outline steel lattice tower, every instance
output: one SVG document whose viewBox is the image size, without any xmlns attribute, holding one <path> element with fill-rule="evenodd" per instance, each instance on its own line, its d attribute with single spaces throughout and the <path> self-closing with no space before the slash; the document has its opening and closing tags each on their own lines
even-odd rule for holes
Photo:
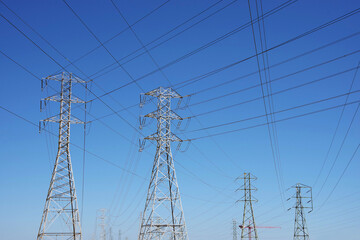
<svg viewBox="0 0 360 240">
<path fill-rule="evenodd" d="M 238 228 L 236 220 L 234 218 L 233 223 L 233 240 L 237 240 L 238 232 Z"/>
<path fill-rule="evenodd" d="M 82 238 L 81 233 L 81 227 L 75 187 L 69 148 L 70 142 L 70 125 L 75 124 L 84 123 L 71 115 L 71 103 L 84 103 L 84 101 L 72 96 L 72 89 L 73 83 L 85 83 L 84 81 L 74 76 L 70 73 L 63 73 L 51 76 L 44 78 L 45 82 L 51 80 L 60 82 L 61 86 L 60 93 L 46 98 L 41 101 L 46 104 L 49 101 L 60 102 L 60 113 L 42 121 L 44 125 L 47 122 L 54 122 L 59 124 L 59 128 L 58 149 L 50 183 L 40 226 L 37 238 L 39 240 L 45 239 L 68 240 L 78 240 Z"/>
<path fill-rule="evenodd" d="M 254 215 L 252 203 L 257 201 L 252 195 L 252 191 L 256 191 L 257 189 L 252 185 L 252 181 L 256 180 L 257 178 L 253 175 L 250 173 L 244 173 L 244 175 L 245 176 L 237 178 L 244 181 L 244 183 L 242 187 L 237 190 L 244 190 L 244 194 L 243 199 L 239 200 L 244 202 L 243 216 L 242 225 L 240 225 L 241 231 L 241 239 L 253 239 L 257 240 L 258 238 Z"/>
<path fill-rule="evenodd" d="M 157 131 L 144 139 L 155 140 L 157 144 L 156 152 L 144 210 L 142 216 L 140 230 L 138 240 L 188 240 L 183 210 L 175 170 L 173 158 L 171 150 L 171 143 L 175 141 L 181 142 L 183 141 L 171 132 L 171 120 L 182 120 L 181 117 L 171 110 L 171 99 L 183 97 L 170 88 L 161 87 L 145 94 L 145 96 L 157 97 L 157 110 L 144 116 L 157 119 Z"/>
<path fill-rule="evenodd" d="M 294 237 L 293 239 L 296 240 L 309 240 L 309 235 L 307 227 L 304 209 L 310 209 L 309 213 L 313 210 L 312 193 L 312 188 L 309 186 L 302 184 L 298 183 L 295 185 L 291 187 L 295 189 L 295 195 L 288 199 L 288 200 L 292 198 L 296 198 L 296 203 L 294 207 L 295 211 Z"/>
</svg>

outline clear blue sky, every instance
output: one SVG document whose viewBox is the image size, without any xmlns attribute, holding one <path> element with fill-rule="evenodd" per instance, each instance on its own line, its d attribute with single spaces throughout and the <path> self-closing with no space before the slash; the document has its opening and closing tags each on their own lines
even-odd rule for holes
<svg viewBox="0 0 360 240">
<path fill-rule="evenodd" d="M 209 239 L 219 240 L 232 239 L 232 219 L 241 220 L 243 206 L 235 201 L 241 197 L 241 193 L 234 190 L 240 185 L 233 180 L 245 171 L 249 171 L 258 177 L 256 197 L 259 201 L 254 207 L 256 221 L 259 226 L 281 226 L 281 229 L 259 229 L 260 239 L 292 239 L 293 233 L 294 211 L 285 211 L 292 206 L 292 202 L 281 201 L 274 166 L 267 127 L 261 127 L 195 140 L 186 153 L 174 152 L 175 164 L 190 239 L 202 240 Z M 360 239 L 358 232 L 360 225 L 359 152 L 355 157 L 328 201 L 323 205 L 339 178 L 360 140 L 360 113 L 357 114 L 332 172 L 320 193 L 321 186 L 338 152 L 356 108 L 357 104 L 347 106 L 327 162 L 318 182 L 314 185 L 327 152 L 341 112 L 340 108 L 282 122 L 276 123 L 281 161 L 282 190 L 300 182 L 314 187 L 314 211 L 306 216 L 311 239 Z M 82 151 L 72 146 L 71 153 L 79 204 L 83 211 L 82 227 L 85 239 L 90 239 L 94 232 L 97 208 L 109 208 L 113 218 L 113 231 L 121 229 L 124 235 L 136 240 L 139 227 L 139 216 L 143 208 L 155 149 L 150 145 L 141 155 L 122 135 L 136 143 L 140 134 L 115 114 L 90 124 L 87 138 L 87 150 L 121 167 L 116 167 L 90 154 L 86 155 L 84 200 L 82 185 L 83 174 Z M 0 109 L 0 154 L 1 158 L 0 179 L 0 240 L 34 239 L 37 233 L 50 179 L 51 165 L 55 159 L 57 139 L 45 132 L 38 134 L 38 128 Z M 333 77 L 273 96 L 275 111 L 347 93 L 356 71 L 341 72 L 356 67 L 360 59 L 358 34 L 332 45 L 270 69 L 272 80 L 343 55 L 349 55 L 327 64 L 278 80 L 271 85 L 274 92 L 335 74 Z M 54 46 L 68 59 L 72 61 L 100 45 L 61 0 L 45 1 L 3 0 L 6 4 Z M 222 10 L 151 51 L 152 55 L 161 67 L 248 22 L 249 16 L 247 1 L 224 0 L 151 46 L 175 34 L 225 6 Z M 360 7 L 359 1 L 351 0 L 312 1 L 300 0 L 265 19 L 267 43 L 270 48 Z M 165 69 L 164 72 L 173 84 L 198 76 L 255 54 L 251 28 L 247 28 Z M 0 105 L 35 123 L 58 111 L 58 106 L 54 104 L 45 112 L 39 112 L 39 100 L 47 95 L 40 90 L 40 81 L 0 53 L 1 86 L 0 91 Z M 134 30 L 145 45 L 215 3 L 216 1 L 188 1 L 170 0 L 155 12 L 134 26 Z M 0 18 L 0 50 L 41 78 L 62 70 L 53 61 L 4 20 Z M 360 14 L 355 15 L 269 52 L 269 64 L 273 65 L 360 31 Z M 177 132 L 181 138 L 194 138 L 264 123 L 264 118 L 196 132 L 188 131 L 264 114 L 263 102 L 259 100 L 192 119 L 186 133 Z M 80 1 L 67 1 L 102 42 L 106 41 L 127 27 L 112 5 L 110 1 Z M 83 79 L 94 74 L 111 63 L 116 69 L 95 79 L 91 89 L 95 94 L 100 95 L 130 81 L 129 77 L 117 67 L 110 55 L 101 47 L 75 64 L 83 73 L 72 66 L 66 68 Z M 179 94 L 186 95 L 256 71 L 257 61 L 253 58 L 178 90 Z M 183 117 L 205 112 L 261 96 L 260 87 L 177 111 Z M 124 0 L 115 2 L 131 25 L 165 1 Z M 259 83 L 259 75 L 253 75 L 193 96 L 190 100 L 192 104 L 254 85 Z M 138 103 L 141 90 L 134 83 L 103 98 L 108 105 L 117 110 Z M 128 30 L 105 45 L 118 60 L 141 47 L 131 31 Z M 63 66 L 69 63 L 0 3 L 0 12 Z M 127 71 L 136 79 L 157 68 L 147 54 L 123 64 Z M 346 96 L 314 105 L 277 114 L 276 120 L 345 103 Z M 145 92 L 169 83 L 157 72 L 138 81 Z M 142 110 L 136 107 L 119 114 L 134 126 L 138 127 L 138 115 L 154 110 L 154 106 L 148 105 Z M 90 114 L 98 118 L 112 112 L 98 100 L 91 105 Z M 82 126 L 72 126 L 72 142 L 80 147 L 84 143 Z M 285 1 L 263 1 L 264 13 Z M 360 90 L 360 72 L 354 82 L 352 91 Z M 359 101 L 360 93 L 350 94 L 348 101 Z M 78 107 L 73 114 L 82 118 L 85 113 Z M 153 123 L 142 132 L 149 135 L 154 129 Z M 75 88 L 76 95 L 84 97 L 82 87 Z M 46 128 L 56 134 L 57 125 Z M 124 172 L 121 168 L 136 173 L 139 177 Z M 285 191 L 285 199 L 292 195 L 290 191 Z"/>
</svg>

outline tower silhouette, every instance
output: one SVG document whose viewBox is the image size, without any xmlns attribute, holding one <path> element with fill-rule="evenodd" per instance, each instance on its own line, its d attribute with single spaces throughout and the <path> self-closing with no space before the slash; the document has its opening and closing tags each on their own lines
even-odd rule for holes
<svg viewBox="0 0 360 240">
<path fill-rule="evenodd" d="M 238 188 L 238 190 L 240 190 L 244 191 L 244 195 L 243 196 L 239 201 L 245 202 L 244 203 L 243 216 L 242 225 L 240 225 L 241 231 L 241 240 L 244 239 L 253 239 L 257 240 L 258 238 L 254 215 L 252 203 L 257 201 L 252 195 L 252 191 L 256 191 L 257 189 L 251 183 L 257 179 L 253 174 L 249 173 L 244 173 L 243 177 L 236 178 L 244 181 L 242 187 Z"/>
<path fill-rule="evenodd" d="M 237 223 L 235 219 L 233 219 L 233 240 L 237 240 L 238 234 L 238 228 Z"/>
<path fill-rule="evenodd" d="M 295 204 L 292 208 L 296 209 L 295 210 L 294 236 L 293 240 L 309 240 L 309 235 L 305 216 L 304 209 L 310 209 L 308 212 L 310 213 L 313 209 L 312 192 L 312 188 L 309 186 L 299 183 L 298 183 L 290 188 L 295 188 L 295 193 L 292 197 L 287 200 L 289 200 L 292 198 L 296 199 L 296 203 Z"/>
<path fill-rule="evenodd" d="M 37 238 L 39 240 L 48 239 L 65 240 L 77 240 L 81 239 L 81 227 L 75 187 L 70 154 L 70 125 L 75 124 L 84 123 L 71 115 L 71 103 L 85 103 L 72 95 L 72 91 L 73 83 L 84 83 L 86 82 L 66 72 L 60 74 L 51 76 L 44 78 L 45 82 L 51 80 L 60 82 L 61 88 L 60 93 L 46 98 L 41 101 L 45 106 L 48 101 L 60 102 L 60 113 L 42 121 L 44 125 L 47 122 L 54 122 L 59 124 L 58 149 L 50 183 L 40 226 Z"/>
<path fill-rule="evenodd" d="M 160 87 L 145 94 L 145 97 L 148 96 L 157 98 L 157 110 L 144 116 L 157 119 L 157 131 L 144 139 L 149 140 L 155 140 L 157 146 L 146 200 L 141 222 L 140 230 L 138 240 L 188 240 L 186 229 L 185 220 L 175 170 L 173 158 L 171 150 L 171 143 L 175 141 L 180 142 L 184 141 L 171 132 L 171 120 L 182 120 L 181 117 L 171 110 L 171 102 L 173 98 L 183 98 L 171 88 Z"/>
</svg>

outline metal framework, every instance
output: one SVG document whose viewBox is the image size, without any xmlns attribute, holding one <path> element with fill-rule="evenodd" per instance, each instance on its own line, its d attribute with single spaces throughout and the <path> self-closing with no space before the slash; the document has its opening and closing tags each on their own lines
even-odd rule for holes
<svg viewBox="0 0 360 240">
<path fill-rule="evenodd" d="M 153 165 L 151 177 L 144 210 L 142 216 L 141 225 L 138 240 L 188 240 L 183 210 L 175 170 L 173 158 L 171 150 L 171 143 L 176 141 L 180 142 L 184 141 L 171 132 L 171 120 L 182 120 L 181 117 L 171 110 L 171 99 L 176 98 L 180 99 L 183 97 L 170 88 L 160 87 L 152 91 L 145 93 L 145 97 L 148 96 L 157 98 L 157 110 L 144 116 L 157 119 L 157 131 L 144 139 L 149 140 L 155 140 L 157 144 L 156 152 Z"/>
<path fill-rule="evenodd" d="M 105 240 L 107 239 L 107 235 L 106 228 L 107 230 L 106 218 L 106 214 L 107 210 L 105 209 L 99 209 L 97 215 L 98 226 L 100 227 L 99 240 Z"/>
<path fill-rule="evenodd" d="M 240 225 L 241 231 L 241 240 L 244 239 L 253 239 L 257 240 L 258 238 L 254 215 L 252 203 L 257 201 L 252 195 L 252 191 L 256 191 L 257 189 L 251 183 L 257 179 L 253 174 L 249 173 L 244 173 L 244 175 L 245 176 L 237 178 L 244 181 L 243 185 L 237 190 L 243 190 L 244 192 L 244 196 L 238 201 L 243 201 L 244 203 L 243 216 L 242 225 Z"/>
<path fill-rule="evenodd" d="M 238 228 L 237 223 L 235 219 L 233 219 L 233 240 L 237 240 L 238 232 Z"/>
<path fill-rule="evenodd" d="M 307 212 L 310 213 L 313 209 L 312 192 L 312 188 L 309 186 L 299 183 L 298 183 L 290 188 L 295 188 L 295 194 L 290 198 L 288 200 L 295 198 L 296 200 L 295 206 L 291 207 L 295 209 L 295 214 L 294 235 L 294 240 L 309 240 L 309 235 L 305 216 L 304 209 L 311 209 Z"/>
<path fill-rule="evenodd" d="M 41 222 L 37 237 L 37 240 L 45 240 L 49 239 L 64 240 L 78 240 L 82 238 L 81 231 L 81 227 L 78 207 L 73 174 L 69 148 L 70 142 L 70 125 L 73 123 L 77 124 L 83 122 L 76 118 L 71 116 L 71 103 L 84 103 L 84 101 L 72 96 L 72 89 L 73 83 L 84 83 L 86 82 L 74 76 L 70 73 L 63 73 L 51 76 L 44 78 L 45 82 L 51 80 L 60 82 L 61 86 L 60 93 L 46 98 L 41 101 L 46 104 L 49 101 L 60 102 L 60 113 L 42 121 L 44 125 L 47 122 L 54 122 L 59 124 L 58 150 L 47 195 Z"/>
</svg>

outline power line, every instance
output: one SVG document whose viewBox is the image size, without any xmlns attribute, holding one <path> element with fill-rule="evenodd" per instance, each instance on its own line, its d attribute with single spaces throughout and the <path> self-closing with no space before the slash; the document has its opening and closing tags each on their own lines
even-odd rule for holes
<svg viewBox="0 0 360 240">
<path fill-rule="evenodd" d="M 330 151 L 332 147 L 336 136 L 345 110 L 345 106 L 344 106 L 341 111 L 336 127 L 333 135 L 328 149 L 324 159 L 320 170 L 316 178 L 315 182 L 313 186 L 316 186 L 317 183 L 323 170 L 326 163 L 328 159 Z M 360 66 L 360 61 L 359 61 L 352 80 L 348 92 L 352 91 L 353 86 L 357 75 L 358 70 Z M 349 95 L 348 95 L 345 100 L 345 104 L 346 102 L 347 104 Z"/>
<path fill-rule="evenodd" d="M 357 114 L 360 107 L 360 105 L 359 103 L 353 115 L 350 123 L 348 127 L 344 137 L 343 138 L 342 143 L 341 141 L 340 147 L 330 168 L 326 177 L 318 193 L 317 194 L 316 198 L 319 196 L 328 180 L 329 177 L 338 159 L 344 145 L 348 136 L 352 126 Z"/>
<path fill-rule="evenodd" d="M 160 67 L 161 70 L 165 69 L 199 52 L 226 38 L 237 32 L 250 26 L 249 23 L 247 23 L 236 29 L 234 29 L 238 31 L 232 31 L 198 48 L 186 54 L 181 57 L 174 60 Z M 278 6 L 271 10 L 264 14 L 267 16 L 269 16 L 288 6 L 298 0 L 290 0 L 285 3 Z M 135 78 L 135 82 L 139 81 L 159 71 L 159 69 L 155 69 L 155 70 L 149 72 L 136 79 Z M 107 93 L 100 96 L 101 97 L 115 92 L 129 85 L 129 83 L 127 83 L 110 91 Z M 243 60 L 231 65 L 236 65 L 246 60 Z M 175 87 L 182 83 L 178 83 L 173 85 Z M 253 56 L 248 59 L 255 57 L 256 56 Z M 193 79 L 190 79 L 186 81 L 190 81 Z M 148 49 L 152 51 L 152 48 Z M 125 64 L 126 62 L 122 63 Z M 230 66 L 226 67 L 229 68 Z"/>
<path fill-rule="evenodd" d="M 281 90 L 277 91 L 272 93 L 272 95 L 276 95 L 293 90 L 299 88 L 319 82 L 334 77 L 353 71 L 356 67 L 352 68 L 346 69 L 345 70 L 323 77 L 304 83 L 291 87 Z M 258 97 L 240 102 L 215 109 L 205 112 L 200 113 L 194 116 L 202 116 L 220 111 L 238 106 L 252 102 L 263 99 L 261 98 L 263 97 Z M 265 97 L 269 97 L 267 94 Z"/>
<path fill-rule="evenodd" d="M 277 111 L 276 111 L 272 114 L 277 114 L 290 111 L 295 109 L 302 108 L 308 106 L 335 99 L 343 97 L 348 97 L 352 94 L 355 94 L 360 92 L 360 90 L 356 90 L 356 91 L 349 92 L 342 94 L 334 96 L 319 100 L 304 104 L 299 105 L 289 108 Z M 252 117 L 247 118 L 226 123 L 216 125 L 207 127 L 206 128 L 202 128 L 189 131 L 188 132 L 188 133 L 211 129 L 221 127 L 230 125 L 238 123 L 247 121 L 261 118 L 266 116 L 264 113 L 263 115 L 259 115 Z"/>
<path fill-rule="evenodd" d="M 305 52 L 272 65 L 269 68 L 271 69 L 278 66 L 297 59 L 312 53 L 326 48 L 344 41 L 359 35 L 360 31 L 355 33 L 351 34 L 321 46 Z M 214 86 L 210 87 L 190 93 L 189 96 L 193 96 L 219 87 L 251 76 L 258 73 L 257 71 L 244 75 L 218 84 Z M 323 62 L 324 63 L 317 64 L 299 71 L 293 72 L 295 73 L 285 75 L 285 76 L 274 79 L 271 82 L 277 81 L 286 77 L 291 76 L 304 71 L 309 70 L 322 65 L 347 56 L 351 55 L 353 54 L 347 54 L 335 59 Z M 117 110 L 116 112 L 120 112 L 140 105 L 137 103 L 124 108 L 126 109 Z M 97 119 L 101 119 L 109 116 L 114 115 L 114 113 L 110 113 L 97 118 L 90 121 L 91 122 L 97 121 Z M 188 106 L 193 106 L 201 103 L 204 101 L 200 101 L 202 102 L 193 103 Z M 209 99 L 209 101 L 217 99 L 217 97 Z M 245 91 L 247 88 L 238 90 L 240 91 Z M 254 85 L 255 88 L 261 85 Z M 234 91 L 233 93 L 237 93 L 239 91 Z M 224 97 L 229 95 L 225 94 Z M 231 93 L 228 94 L 231 95 Z"/>
<path fill-rule="evenodd" d="M 327 22 L 312 29 L 285 41 L 270 48 L 263 52 L 258 53 L 259 55 L 276 49 L 287 44 L 302 38 L 334 24 L 344 20 L 360 12 L 360 7 L 343 15 Z M 252 55 L 224 66 L 211 71 L 186 80 L 180 82 L 173 85 L 179 89 L 180 89 L 191 84 L 223 71 L 230 68 L 234 67 L 243 62 L 245 62 L 257 56 L 256 55 Z M 160 67 L 160 69 L 164 69 L 192 55 L 199 51 L 207 45 L 209 45 L 211 42 L 210 42 L 195 50 Z M 268 16 L 280 10 L 285 7 L 289 6 L 289 4 L 293 3 L 292 1 L 288 1 L 288 6 L 283 4 L 271 10 L 264 14 L 264 15 Z M 156 69 L 136 79 L 137 82 L 159 71 Z M 129 84 L 125 84 L 112 90 L 105 94 L 101 95 L 101 97 L 106 95 L 111 94 L 127 86 Z M 250 21 L 242 27 L 250 26 Z M 216 42 L 216 40 L 212 41 L 212 42 Z M 220 38 L 217 39 L 220 40 Z"/>
<path fill-rule="evenodd" d="M 305 52 L 290 58 L 284 60 L 274 64 L 268 67 L 268 69 L 272 69 L 273 68 L 292 61 L 302 57 L 320 50 L 322 50 L 329 47 L 339 43 L 357 36 L 360 34 L 360 32 L 356 32 L 351 34 L 331 42 Z M 210 90 L 215 89 L 221 86 L 223 86 L 236 81 L 239 80 L 249 77 L 258 73 L 259 72 L 255 71 L 245 75 L 226 81 L 220 83 L 214 86 L 203 89 L 189 94 L 191 96 L 193 96 Z M 262 69 L 263 72 L 266 69 Z"/>
<path fill-rule="evenodd" d="M 85 151 L 89 154 L 111 165 L 122 170 L 123 171 L 125 171 L 139 178 L 144 179 L 143 177 L 133 172 L 129 171 L 128 171 L 122 167 L 92 152 L 86 149 Z M 35 123 L 16 113 L 2 106 L 0 106 L 0 108 L 7 112 L 24 121 L 38 128 L 38 124 Z M 84 150 L 84 148 L 80 147 L 80 146 L 73 143 L 69 143 L 72 145 L 77 148 L 81 150 Z M 57 136 L 57 134 L 51 132 L 45 129 L 43 130 L 54 136 Z"/>
<path fill-rule="evenodd" d="M 248 6 L 251 24 L 252 33 L 255 52 L 257 65 L 260 84 L 262 99 L 263 104 L 266 117 L 267 127 L 270 144 L 275 171 L 278 185 L 282 204 L 283 202 L 283 196 L 281 193 L 283 189 L 280 176 L 281 175 L 279 167 L 279 162 L 280 160 L 277 154 L 276 149 L 276 144 L 275 135 L 271 133 L 271 127 L 272 125 L 273 131 L 274 134 L 274 129 L 272 123 L 270 126 L 270 122 L 274 122 L 273 118 L 271 117 L 270 121 L 269 120 L 267 105 L 265 96 L 265 92 L 264 90 L 262 77 L 259 56 L 257 46 L 254 26 L 251 8 L 250 0 L 248 0 Z M 264 52 L 263 47 L 261 35 L 261 31 L 260 30 L 261 52 Z M 255 231 L 255 237 L 257 240 L 257 234 Z M 266 70 L 266 66 L 264 61 L 264 67 Z M 265 70 L 265 78 L 267 77 L 266 72 Z M 270 98 L 268 98 L 268 101 L 271 102 Z M 256 2 L 256 8 L 257 6 L 257 0 L 255 0 Z M 264 54 L 260 54 L 262 55 L 264 60 Z M 268 96 L 270 96 L 270 93 L 268 93 Z M 272 106 L 271 105 L 269 102 L 269 106 Z M 259 23 L 261 21 L 258 21 L 258 25 Z M 243 230 L 242 232 L 242 237 L 243 235 Z M 264 80 L 267 82 L 267 79 Z M 271 107 L 270 108 L 270 113 L 271 111 Z M 259 27 L 260 29 L 260 24 Z"/>
<path fill-rule="evenodd" d="M 277 122 L 281 122 L 293 119 L 310 115 L 322 112 L 327 111 L 341 107 L 342 107 L 345 105 L 351 105 L 360 102 L 360 100 L 356 101 L 353 101 L 346 104 L 337 105 L 335 106 L 322 109 L 306 113 L 297 115 L 290 117 L 285 118 L 278 120 L 275 121 Z M 262 123 L 260 124 L 259 124 L 243 128 L 236 129 L 222 132 L 217 133 L 207 136 L 203 136 L 190 139 L 191 140 L 196 140 L 205 138 L 213 136 L 217 136 L 227 134 L 236 132 L 250 129 L 267 125 L 267 123 Z"/>
<path fill-rule="evenodd" d="M 149 48 L 149 52 L 150 51 L 159 47 L 162 45 L 178 36 L 187 31 L 211 17 L 222 11 L 237 1 L 238 0 L 234 0 L 222 7 L 213 12 L 201 19 L 182 30 L 173 35 L 166 39 Z M 147 47 L 176 30 L 197 17 L 208 11 L 212 8 L 224 0 L 221 0 L 211 5 L 202 11 L 196 14 L 163 34 L 146 44 L 143 46 Z M 111 69 L 97 76 L 96 75 L 113 66 L 117 64 L 115 63 L 106 66 L 91 75 L 92 76 L 96 76 L 94 78 L 94 79 L 102 76 L 116 69 L 118 68 L 116 67 Z M 120 61 L 124 60 L 138 52 L 138 51 L 143 49 L 144 48 L 139 48 L 125 56 L 119 59 L 119 61 Z M 145 51 L 139 54 L 138 54 L 130 59 L 126 60 L 123 64 L 129 63 L 130 62 L 145 54 L 147 52 Z"/>
<path fill-rule="evenodd" d="M 131 26 L 134 26 L 148 17 L 170 2 L 170 0 L 167 0 L 140 18 L 134 22 Z M 101 47 L 103 46 L 100 44 L 86 53 L 74 60 L 73 63 L 77 62 L 90 54 Z M 113 36 L 107 40 L 102 43 L 105 44 L 111 41 L 122 34 L 128 30 L 128 28 L 125 28 L 118 33 Z M 70 66 L 70 64 L 65 66 L 66 67 Z"/>
<path fill-rule="evenodd" d="M 319 208 L 319 210 L 325 205 L 332 195 L 338 185 L 342 179 L 351 163 L 353 160 L 356 154 L 360 147 L 360 144 L 358 144 L 355 150 L 352 155 L 343 171 L 340 176 L 334 187 L 333 187 L 331 191 L 325 200 Z"/>
<path fill-rule="evenodd" d="M 325 61 L 320 63 L 316 64 L 310 66 L 296 71 L 279 77 L 275 78 L 272 80 L 268 81 L 268 83 L 272 83 L 293 76 L 322 66 L 342 59 L 353 55 L 356 54 L 360 53 L 360 49 L 359 49 L 343 55 Z M 193 106 L 206 103 L 212 101 L 216 100 L 246 91 L 256 88 L 265 84 L 261 84 L 256 84 L 248 87 L 239 89 L 232 92 L 228 93 L 222 95 L 207 99 L 197 102 L 191 104 L 188 106 Z M 229 81 L 233 81 L 243 79 L 244 75 L 231 80 Z M 270 93 L 270 90 L 268 96 L 271 97 L 273 96 L 272 91 Z M 216 86 L 206 89 L 215 89 L 218 87 Z M 198 94 L 198 92 L 193 92 L 194 95 Z M 248 74 L 244 76 L 249 76 L 249 74 Z M 202 91 L 201 89 L 200 92 Z"/>
<path fill-rule="evenodd" d="M 310 30 L 303 33 L 287 40 L 270 48 L 263 52 L 257 53 L 260 55 L 266 52 L 269 52 L 285 45 L 309 35 L 314 33 L 320 30 L 330 26 L 334 24 L 344 20 L 356 14 L 360 13 L 360 8 L 358 8 L 341 16 L 331 20 Z M 177 88 L 179 89 L 189 85 L 220 72 L 235 66 L 243 62 L 245 62 L 255 57 L 256 57 L 256 55 L 252 55 L 247 57 L 229 64 L 206 73 L 190 79 L 177 83 L 175 86 L 179 85 L 183 85 L 179 87 Z"/>
</svg>

